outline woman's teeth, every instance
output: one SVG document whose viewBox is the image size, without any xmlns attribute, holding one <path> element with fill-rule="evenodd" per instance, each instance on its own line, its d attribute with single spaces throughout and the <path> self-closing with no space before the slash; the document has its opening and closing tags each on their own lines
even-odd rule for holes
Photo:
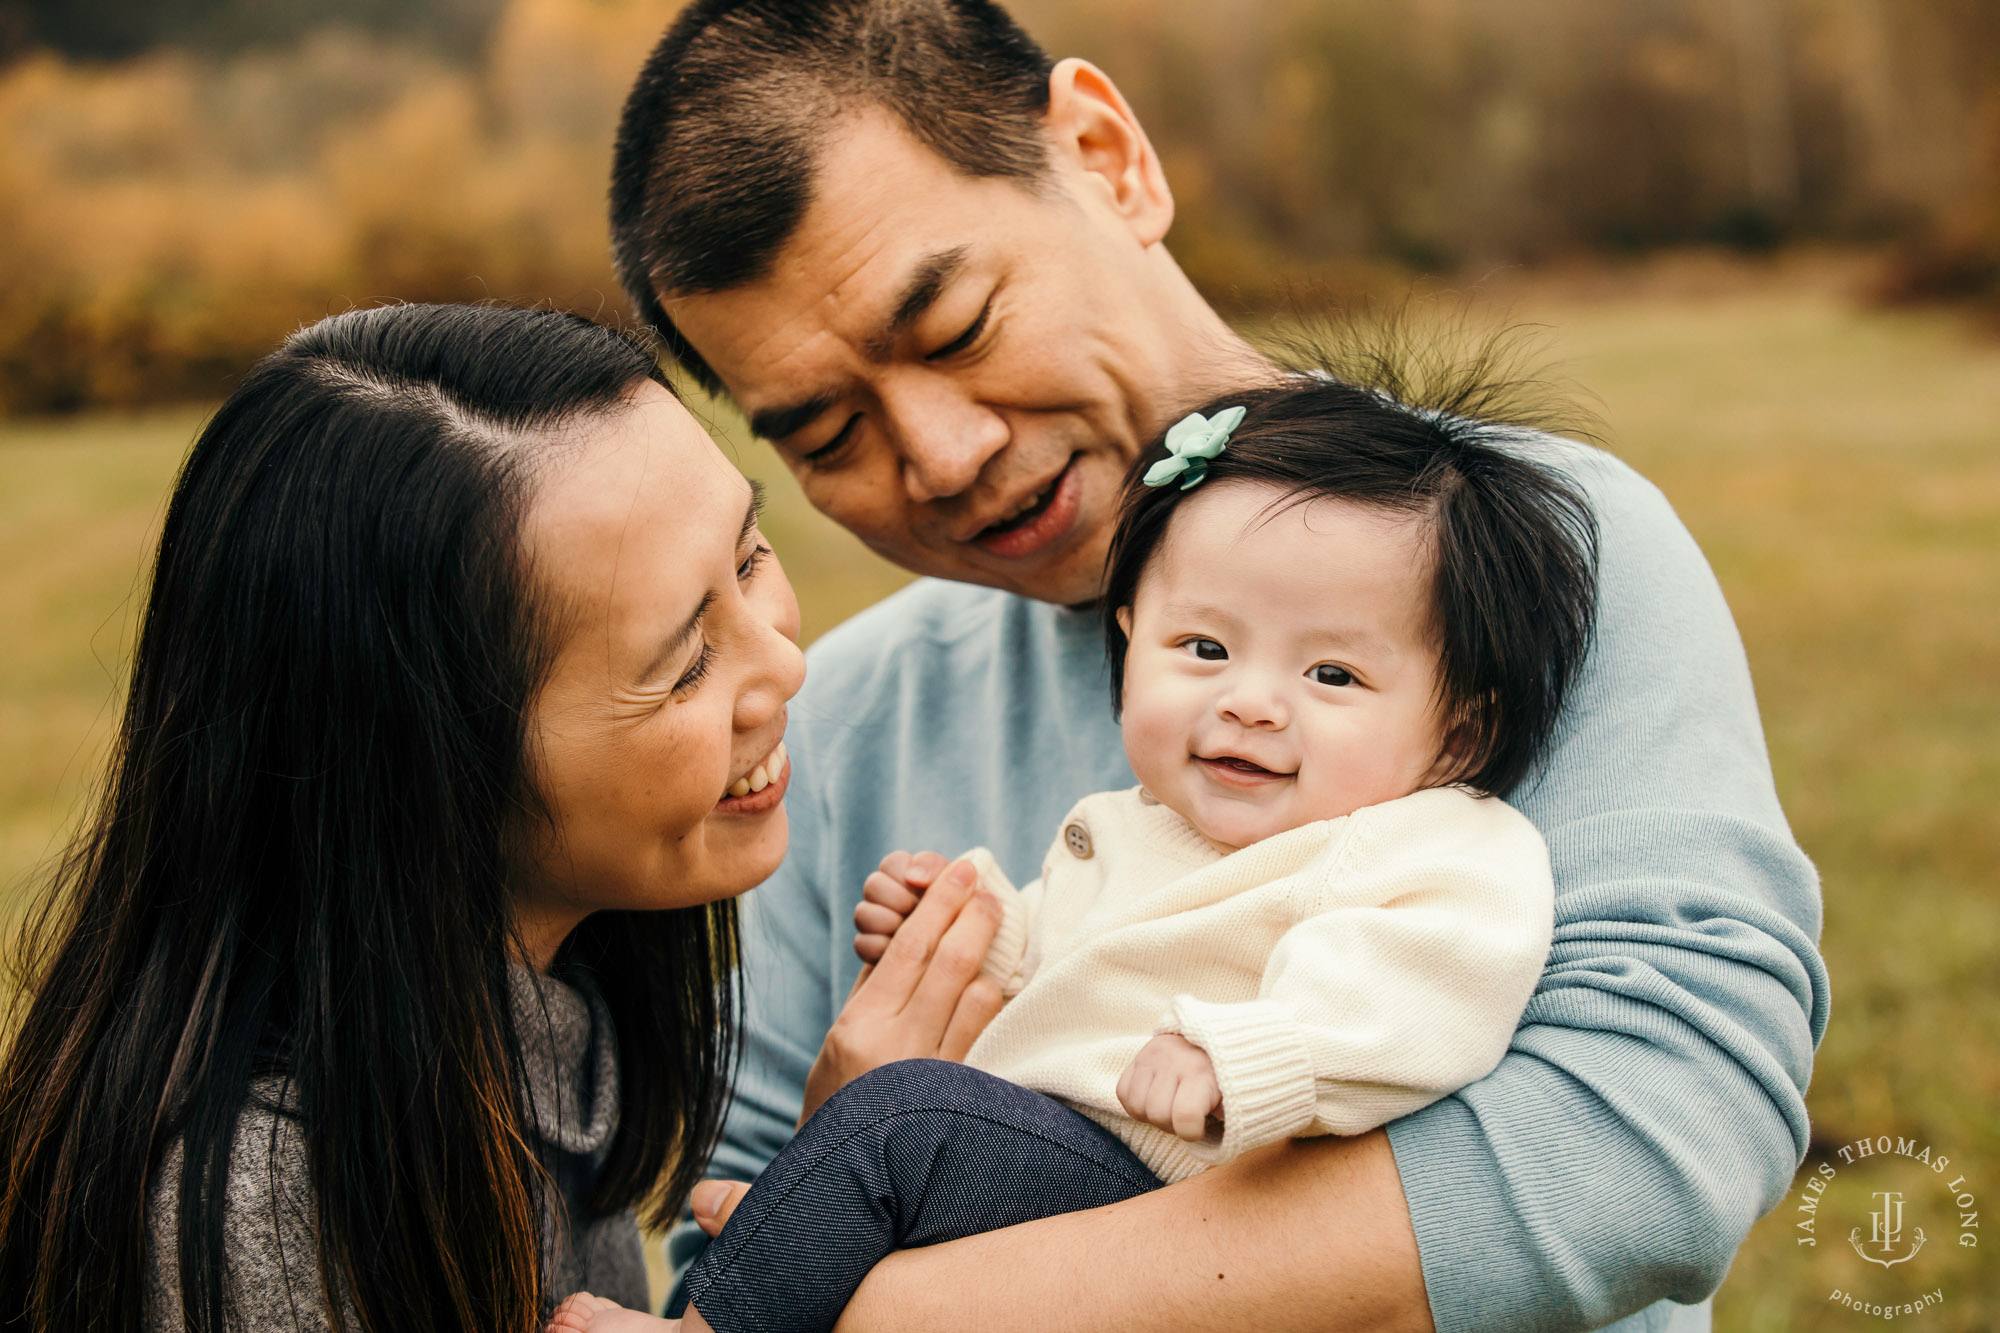
<svg viewBox="0 0 2000 1333">
<path fill-rule="evenodd" d="M 738 797 L 762 790 L 784 773 L 787 761 L 787 753 L 782 739 L 763 760 L 746 777 L 737 779 L 728 789 L 726 795 L 730 797 Z"/>
</svg>

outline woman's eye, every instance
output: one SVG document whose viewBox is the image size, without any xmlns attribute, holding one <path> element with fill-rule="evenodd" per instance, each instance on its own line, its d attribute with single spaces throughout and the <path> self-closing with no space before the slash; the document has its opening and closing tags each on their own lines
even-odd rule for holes
<svg viewBox="0 0 2000 1333">
<path fill-rule="evenodd" d="M 1208 661 L 1227 660 L 1227 650 L 1218 642 L 1211 639 L 1196 639 L 1190 641 L 1185 645 L 1198 659 Z"/>
<path fill-rule="evenodd" d="M 748 582 L 761 566 L 773 553 L 769 546 L 759 543 L 739 565 L 736 572 L 739 581 Z"/>
<path fill-rule="evenodd" d="M 1321 664 L 1314 667 L 1310 674 L 1316 683 L 1331 686 L 1346 686 L 1354 683 L 1354 676 L 1347 669 L 1331 664 Z"/>
<path fill-rule="evenodd" d="M 705 642 L 690 667 L 674 685 L 673 692 L 678 695 L 685 694 L 693 690 L 706 678 L 713 660 L 713 648 Z"/>
</svg>

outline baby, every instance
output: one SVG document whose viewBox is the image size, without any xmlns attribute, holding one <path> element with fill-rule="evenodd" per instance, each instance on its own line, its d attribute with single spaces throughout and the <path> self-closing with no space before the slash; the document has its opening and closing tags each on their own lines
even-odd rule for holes
<svg viewBox="0 0 2000 1333">
<path fill-rule="evenodd" d="M 1114 696 L 1137 788 L 1085 797 L 1066 817 L 1035 882 L 1017 892 L 983 849 L 966 854 L 1006 913 L 985 965 L 1009 1000 L 960 1065 L 911 1060 L 871 1071 L 831 1097 L 766 1171 L 689 1275 L 686 1329 L 830 1329 L 868 1269 L 890 1252 L 1127 1198 L 1287 1137 L 1365 1132 L 1481 1078 L 1499 1062 L 1547 958 L 1554 896 L 1547 851 L 1533 825 L 1499 799 L 1532 773 L 1588 646 L 1595 595 L 1595 521 L 1574 487 L 1496 427 L 1404 407 L 1366 390 L 1316 376 L 1233 396 L 1175 425 L 1129 484 L 1108 564 L 1104 601 Z M 920 895 L 899 854 L 867 882 L 856 918 L 863 956 L 876 956 Z M 643 1318 L 579 1294 L 551 1327 L 600 1331 Z"/>
</svg>

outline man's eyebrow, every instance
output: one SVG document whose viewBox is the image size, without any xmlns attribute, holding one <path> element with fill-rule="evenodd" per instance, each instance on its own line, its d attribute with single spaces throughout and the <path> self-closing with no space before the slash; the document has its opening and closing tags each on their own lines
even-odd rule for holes
<svg viewBox="0 0 2000 1333">
<path fill-rule="evenodd" d="M 751 415 L 749 424 L 754 435 L 767 440 L 781 440 L 808 425 L 839 400 L 840 394 L 828 392 L 792 405 L 758 410 Z"/>
<path fill-rule="evenodd" d="M 902 290 L 884 329 L 864 342 L 863 353 L 874 362 L 888 359 L 895 339 L 936 302 L 946 286 L 966 264 L 968 247 L 959 246 L 929 255 L 917 265 Z M 810 424 L 843 397 L 839 392 L 825 392 L 794 404 L 758 410 L 749 415 L 752 433 L 766 440 L 782 440 Z"/>
<path fill-rule="evenodd" d="M 953 246 L 925 257 L 906 281 L 884 328 L 861 346 L 869 360 L 887 360 L 897 337 L 944 294 L 944 288 L 966 264 L 966 246 Z M 760 438 L 777 441 L 811 424 L 825 409 L 841 401 L 839 392 L 825 392 L 787 406 L 764 408 L 750 414 L 750 430 Z"/>
<path fill-rule="evenodd" d="M 884 330 L 868 340 L 862 348 L 871 360 L 882 361 L 889 356 L 895 339 L 935 303 L 947 285 L 965 265 L 968 255 L 967 246 L 958 246 L 928 256 L 918 264 L 905 284 Z"/>
</svg>

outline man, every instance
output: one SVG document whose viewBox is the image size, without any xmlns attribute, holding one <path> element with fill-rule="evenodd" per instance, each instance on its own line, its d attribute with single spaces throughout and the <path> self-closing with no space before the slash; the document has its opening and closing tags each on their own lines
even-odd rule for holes
<svg viewBox="0 0 2000 1333">
<path fill-rule="evenodd" d="M 792 1131 L 815 1060 L 857 973 L 851 918 L 865 876 L 890 849 L 992 847 L 1016 881 L 1031 879 L 1060 816 L 1083 793 L 1132 784 L 1111 716 L 1094 600 L 1120 480 L 1145 441 L 1194 402 L 1274 374 L 1191 288 L 1164 245 L 1174 202 L 1145 132 L 1109 78 L 1081 60 L 1050 61 L 1000 10 L 979 0 L 698 0 L 666 34 L 630 95 L 618 141 L 612 195 L 614 244 L 626 288 L 689 372 L 732 395 L 791 465 L 815 505 L 923 580 L 818 643 L 790 728 L 792 852 L 748 909 L 744 963 L 749 1045 L 716 1175 L 750 1179 Z M 1558 882 L 1555 951 L 1508 1054 L 1492 1076 L 1378 1132 L 1286 1144 L 1124 1204 L 893 1256 L 861 1288 L 843 1329 L 1032 1328 L 1476 1329 L 1706 1328 L 1707 1302 L 1750 1224 L 1783 1196 L 1808 1139 L 1802 1092 L 1827 1013 L 1817 882 L 1778 809 L 1741 645 L 1707 564 L 1655 489 L 1603 459 L 1586 470 L 1604 538 L 1597 642 L 1545 772 L 1513 797 L 1548 837 Z M 993 1001 L 969 987 L 901 1012 L 875 1001 L 848 1011 L 823 1062 L 960 1052 Z M 973 902 L 953 929 L 961 945 L 990 933 Z"/>
</svg>

